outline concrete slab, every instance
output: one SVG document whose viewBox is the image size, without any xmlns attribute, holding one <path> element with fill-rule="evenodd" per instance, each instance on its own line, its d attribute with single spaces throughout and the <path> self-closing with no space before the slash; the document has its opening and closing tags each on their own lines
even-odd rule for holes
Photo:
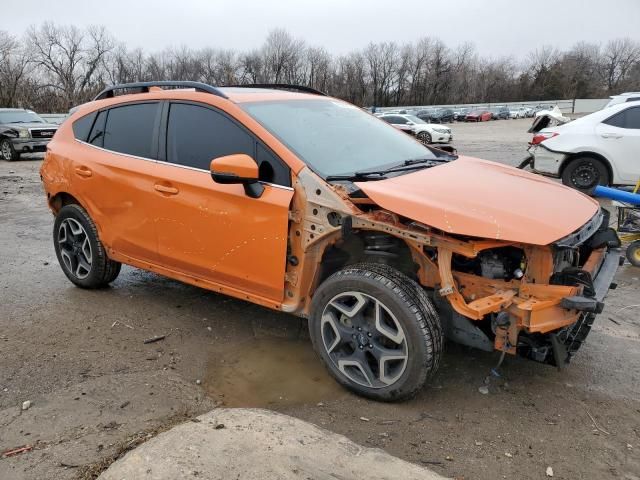
<svg viewBox="0 0 640 480">
<path fill-rule="evenodd" d="M 284 480 L 289 479 L 328 479 L 353 480 L 365 478 L 372 480 L 402 479 L 407 480 L 435 480 L 444 478 L 426 469 L 399 459 L 380 450 L 362 447 L 340 435 L 329 432 L 314 425 L 288 416 L 261 409 L 217 409 L 198 417 L 199 423 L 190 422 L 177 426 L 142 445 L 115 463 L 100 476 L 98 480 L 172 480 L 189 478 L 258 480 L 268 478 Z"/>
</svg>

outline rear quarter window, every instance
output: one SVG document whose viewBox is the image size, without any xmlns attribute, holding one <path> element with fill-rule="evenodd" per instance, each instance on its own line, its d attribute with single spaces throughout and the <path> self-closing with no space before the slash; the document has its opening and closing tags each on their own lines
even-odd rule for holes
<svg viewBox="0 0 640 480">
<path fill-rule="evenodd" d="M 619 128 L 632 129 L 640 129 L 640 107 L 632 107 L 622 111 L 603 121 L 603 123 L 609 125 L 614 126 Z"/>
<path fill-rule="evenodd" d="M 72 128 L 74 133 L 74 137 L 79 140 L 86 142 L 89 136 L 90 131 L 94 123 L 94 121 L 97 115 L 97 112 L 93 112 L 89 114 L 84 116 L 73 122 Z"/>
</svg>

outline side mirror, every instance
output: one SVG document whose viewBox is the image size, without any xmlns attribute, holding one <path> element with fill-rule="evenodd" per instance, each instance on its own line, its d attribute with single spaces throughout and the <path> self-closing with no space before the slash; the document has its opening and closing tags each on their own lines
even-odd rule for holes
<svg viewBox="0 0 640 480">
<path fill-rule="evenodd" d="M 264 190 L 264 186 L 259 181 L 259 171 L 258 166 L 254 159 L 245 154 L 234 154 L 213 159 L 210 164 L 210 170 L 212 178 L 216 183 L 223 184 L 243 184 L 246 195 L 252 198 L 259 198 L 262 194 Z"/>
<path fill-rule="evenodd" d="M 407 121 L 407 124 L 409 125 L 413 125 L 415 124 L 411 121 Z"/>
</svg>

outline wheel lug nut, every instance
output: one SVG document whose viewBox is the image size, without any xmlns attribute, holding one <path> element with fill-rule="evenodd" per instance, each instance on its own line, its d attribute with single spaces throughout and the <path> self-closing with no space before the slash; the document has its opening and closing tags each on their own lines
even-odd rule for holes
<svg viewBox="0 0 640 480">
<path fill-rule="evenodd" d="M 359 345 L 359 348 L 362 349 L 364 348 L 363 345 Z"/>
<path fill-rule="evenodd" d="M 362 328 L 360 327 L 358 327 L 358 331 L 362 331 Z"/>
<path fill-rule="evenodd" d="M 368 345 L 369 348 L 373 348 L 373 345 L 371 344 Z"/>
<path fill-rule="evenodd" d="M 369 332 L 367 333 L 368 337 L 372 337 L 372 334 Z"/>
</svg>

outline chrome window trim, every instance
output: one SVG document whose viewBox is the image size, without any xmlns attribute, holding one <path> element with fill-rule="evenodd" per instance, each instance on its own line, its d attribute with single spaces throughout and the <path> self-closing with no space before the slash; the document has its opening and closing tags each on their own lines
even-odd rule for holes
<svg viewBox="0 0 640 480">
<path fill-rule="evenodd" d="M 161 164 L 173 167 L 181 168 L 204 173 L 210 175 L 211 171 L 193 167 L 187 166 L 159 160 L 142 157 L 120 152 L 114 151 L 85 142 L 76 138 L 75 141 L 79 143 L 105 152 L 120 155 L 127 157 L 146 161 L 158 164 Z M 259 181 L 261 184 L 290 191 L 294 191 L 295 188 L 267 182 Z"/>
</svg>

